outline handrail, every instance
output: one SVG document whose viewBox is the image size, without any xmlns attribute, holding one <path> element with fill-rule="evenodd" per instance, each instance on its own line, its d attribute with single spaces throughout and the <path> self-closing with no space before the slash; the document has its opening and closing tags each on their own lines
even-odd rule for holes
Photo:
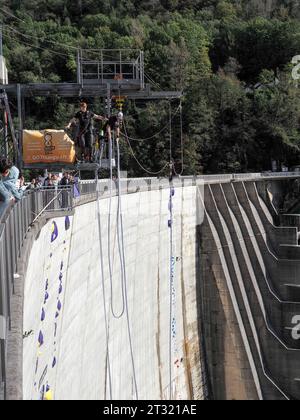
<svg viewBox="0 0 300 420">
<path fill-rule="evenodd" d="M 59 211 L 70 211 L 73 207 L 73 196 L 71 187 L 67 186 L 61 186 L 57 188 L 45 187 L 37 189 L 33 191 L 25 191 L 23 198 L 14 205 L 9 205 L 0 218 L 0 256 L 1 260 L 0 265 L 0 341 L 0 400 L 6 397 L 6 376 L 8 335 L 10 330 L 11 319 L 11 300 L 14 293 L 14 277 L 18 269 L 18 259 L 20 256 L 25 239 L 30 227 L 43 213 L 51 213 Z M 3 393 L 1 396 L 1 389 Z"/>
</svg>

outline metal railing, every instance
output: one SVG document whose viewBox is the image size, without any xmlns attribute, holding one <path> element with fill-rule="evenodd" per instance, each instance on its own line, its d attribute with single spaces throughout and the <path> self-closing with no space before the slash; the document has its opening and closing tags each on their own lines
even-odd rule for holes
<svg viewBox="0 0 300 420">
<path fill-rule="evenodd" d="M 240 174 L 223 174 L 215 175 L 193 176 L 185 176 L 173 178 L 172 185 L 175 187 L 184 187 L 209 184 L 239 182 L 278 179 L 287 179 L 300 178 L 300 172 L 280 172 L 278 173 L 262 173 Z M 123 178 L 120 183 L 121 187 L 121 193 L 124 194 L 133 193 L 143 191 L 153 191 L 171 187 L 167 178 L 162 178 L 148 177 L 146 178 Z M 105 198 L 110 192 L 110 179 L 102 179 L 97 182 L 95 181 L 80 181 L 79 188 L 80 196 L 83 197 L 88 195 L 92 198 L 96 193 L 97 184 L 100 197 Z M 112 191 L 113 195 L 117 195 L 117 181 L 113 179 L 112 186 Z M 77 203 L 80 204 L 80 197 Z"/>
<path fill-rule="evenodd" d="M 138 85 L 142 90 L 144 87 L 144 55 L 143 51 L 131 49 L 117 49 L 111 50 L 104 49 L 100 50 L 93 50 L 88 53 L 82 50 L 79 50 L 78 55 L 78 64 L 79 68 L 78 73 L 78 82 L 82 84 L 89 83 L 98 83 L 105 84 L 114 81 L 130 82 Z"/>
<path fill-rule="evenodd" d="M 7 358 L 7 339 L 11 324 L 11 299 L 14 292 L 14 276 L 18 269 L 18 260 L 21 255 L 22 249 L 26 235 L 30 227 L 40 214 L 47 213 L 52 214 L 56 212 L 69 211 L 73 208 L 73 188 L 68 186 L 67 187 L 51 188 L 42 188 L 32 191 L 26 192 L 21 200 L 12 206 L 8 206 L 0 218 L 0 400 L 5 398 L 6 390 L 5 391 Z"/>
</svg>

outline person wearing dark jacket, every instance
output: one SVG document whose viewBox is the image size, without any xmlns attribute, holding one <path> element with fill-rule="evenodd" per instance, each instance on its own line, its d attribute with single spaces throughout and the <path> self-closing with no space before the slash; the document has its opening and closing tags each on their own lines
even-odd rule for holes
<svg viewBox="0 0 300 420">
<path fill-rule="evenodd" d="M 66 127 L 66 129 L 70 129 L 72 124 L 77 123 L 79 124 L 79 132 L 76 142 L 81 151 L 81 160 L 82 158 L 86 161 L 91 161 L 92 154 L 93 138 L 93 120 L 105 120 L 105 117 L 96 114 L 88 110 L 88 106 L 87 101 L 81 101 L 80 106 L 80 111 L 75 114 L 75 115 Z"/>
</svg>

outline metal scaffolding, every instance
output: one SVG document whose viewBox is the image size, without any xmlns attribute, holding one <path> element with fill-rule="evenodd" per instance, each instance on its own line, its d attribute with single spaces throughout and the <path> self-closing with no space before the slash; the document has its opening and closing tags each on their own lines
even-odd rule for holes
<svg viewBox="0 0 300 420">
<path fill-rule="evenodd" d="M 127 49 L 109 50 L 83 50 L 79 49 L 77 55 L 77 79 L 76 83 L 39 83 L 17 84 L 6 84 L 4 94 L 17 98 L 18 108 L 19 129 L 20 134 L 25 126 L 25 98 L 44 97 L 52 97 L 57 96 L 65 98 L 74 98 L 78 97 L 93 98 L 104 98 L 107 102 L 107 115 L 111 115 L 113 97 L 124 97 L 129 100 L 170 100 L 182 97 L 182 92 L 176 91 L 153 91 L 150 84 L 145 83 L 144 58 L 144 51 Z M 15 151 L 22 151 L 22 138 L 21 134 Z"/>
</svg>

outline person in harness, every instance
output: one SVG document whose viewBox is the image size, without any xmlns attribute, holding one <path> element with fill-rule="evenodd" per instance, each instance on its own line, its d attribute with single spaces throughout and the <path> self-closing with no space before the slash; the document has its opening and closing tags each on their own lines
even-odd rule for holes
<svg viewBox="0 0 300 420">
<path fill-rule="evenodd" d="M 112 133 L 115 132 L 117 142 L 118 140 L 119 142 L 120 134 L 120 128 L 122 127 L 123 119 L 124 119 L 123 112 L 119 111 L 117 115 L 114 115 L 108 118 L 108 119 L 104 126 L 104 131 L 106 135 L 109 142 L 112 140 Z"/>
<path fill-rule="evenodd" d="M 73 124 L 78 123 L 79 127 L 79 131 L 75 141 L 76 145 L 80 150 L 80 158 L 88 162 L 91 162 L 92 155 L 93 133 L 93 120 L 105 121 L 107 119 L 104 117 L 96 114 L 88 110 L 88 105 L 87 101 L 83 100 L 80 103 L 80 111 L 75 114 L 75 115 L 66 127 L 69 130 Z"/>
</svg>

